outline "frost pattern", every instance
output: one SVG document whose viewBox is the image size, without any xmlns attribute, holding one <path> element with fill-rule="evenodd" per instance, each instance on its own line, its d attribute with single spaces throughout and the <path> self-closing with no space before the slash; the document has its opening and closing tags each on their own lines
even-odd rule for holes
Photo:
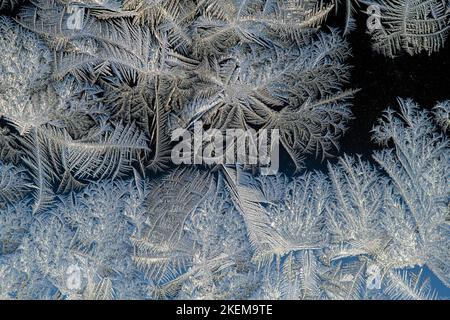
<svg viewBox="0 0 450 320">
<path fill-rule="evenodd" d="M 348 79 L 349 69 L 345 62 L 350 54 L 349 48 L 336 29 L 326 33 L 317 29 L 332 9 L 332 5 L 325 5 L 320 1 L 255 0 L 249 1 L 171 1 L 159 1 L 142 4 L 138 1 L 125 1 L 121 10 L 89 9 L 85 14 L 81 30 L 72 30 L 66 27 L 69 16 L 61 2 L 49 0 L 40 0 L 33 5 L 22 7 L 17 20 L 22 26 L 42 36 L 50 47 L 56 51 L 55 68 L 52 75 L 58 79 L 71 76 L 84 83 L 94 83 L 101 86 L 110 119 L 135 123 L 148 138 L 151 152 L 141 159 L 144 167 L 157 171 L 166 170 L 170 152 L 170 130 L 178 127 L 191 128 L 193 123 L 200 120 L 207 126 L 219 129 L 280 128 L 282 144 L 299 169 L 303 163 L 303 155 L 310 153 L 325 157 L 338 148 L 338 140 L 345 130 L 347 121 L 350 117 L 349 101 L 355 91 L 343 89 Z"/>
<path fill-rule="evenodd" d="M 435 277 L 449 287 L 449 230 L 448 221 L 450 169 L 448 140 L 428 111 L 422 111 L 412 100 L 400 100 L 400 113 L 388 109 L 374 129 L 374 140 L 389 145 L 373 155 L 376 165 L 356 157 L 344 156 L 335 164 L 329 164 L 328 173 L 305 172 L 292 178 L 281 175 L 256 177 L 238 168 L 224 167 L 214 174 L 204 170 L 178 169 L 151 183 L 134 170 L 134 178 L 127 181 L 92 183 L 85 190 L 60 197 L 54 211 L 33 218 L 23 199 L 1 210 L 2 225 L 0 235 L 3 245 L 0 266 L 3 279 L 0 292 L 4 298 L 101 299 L 123 298 L 254 299 L 422 299 L 441 298 L 433 289 L 429 277 Z M 78 265 L 82 273 L 80 285 L 75 291 L 67 280 L 70 265 Z M 380 287 L 371 287 L 369 279 L 374 269 L 380 271 Z"/>
</svg>

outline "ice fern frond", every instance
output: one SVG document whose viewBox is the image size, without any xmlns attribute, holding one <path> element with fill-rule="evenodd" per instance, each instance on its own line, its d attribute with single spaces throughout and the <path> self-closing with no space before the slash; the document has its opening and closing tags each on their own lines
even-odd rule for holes
<svg viewBox="0 0 450 320">
<path fill-rule="evenodd" d="M 413 55 L 424 51 L 430 54 L 437 51 L 444 46 L 450 27 L 450 16 L 447 5 L 449 1 L 443 0 L 424 1 L 420 0 L 396 0 L 392 1 L 380 0 L 367 1 L 362 1 L 369 5 L 374 5 L 380 8 L 381 27 L 373 29 L 372 34 L 375 49 L 385 55 L 393 58 L 403 52 Z"/>
<path fill-rule="evenodd" d="M 420 243 L 422 249 L 410 258 L 414 260 L 422 260 L 446 284 L 450 283 L 448 276 L 448 266 L 440 261 L 448 260 L 448 253 L 435 247 L 435 243 L 444 240 L 448 234 L 448 227 L 445 223 L 448 207 L 448 186 L 450 181 L 448 155 L 449 143 L 445 135 L 437 130 L 433 130 L 434 125 L 430 113 L 420 110 L 412 100 L 399 100 L 400 106 L 400 113 L 397 117 L 392 111 L 388 111 L 378 126 L 374 128 L 374 138 L 380 142 L 394 142 L 394 148 L 375 153 L 374 158 L 388 175 L 393 186 L 393 196 L 400 198 L 404 205 L 404 209 L 410 216 L 410 223 L 414 225 L 416 242 Z"/>
<path fill-rule="evenodd" d="M 232 47 L 238 42 L 247 43 L 253 43 L 265 47 L 276 45 L 282 46 L 287 41 L 296 41 L 300 43 L 308 41 L 306 35 L 310 35 L 313 29 L 324 21 L 328 13 L 332 9 L 332 5 L 325 5 L 320 1 L 308 1 L 274 0 L 254 1 L 229 0 L 224 3 L 214 0 L 210 1 L 201 1 L 199 8 L 202 15 L 194 22 L 193 37 L 196 45 L 195 50 L 197 56 L 208 54 L 218 54 Z"/>
<path fill-rule="evenodd" d="M 24 137 L 23 142 L 25 149 L 25 154 L 22 159 L 27 167 L 33 180 L 33 196 L 34 200 L 33 209 L 33 213 L 39 213 L 51 206 L 54 199 L 54 193 L 52 187 L 52 181 L 55 181 L 57 176 L 51 162 L 51 158 L 44 139 L 37 129 L 33 129 L 28 135 Z"/>
<path fill-rule="evenodd" d="M 133 18 L 134 21 L 140 24 L 146 24 L 157 34 L 166 34 L 172 47 L 177 51 L 185 53 L 191 49 L 192 41 L 189 30 L 189 27 L 195 17 L 196 9 L 195 2 L 187 0 L 161 0 L 143 3 L 137 0 L 125 0 L 123 4 L 123 11 L 119 15 L 126 15 Z"/>
<path fill-rule="evenodd" d="M 273 255 L 284 255 L 286 249 L 289 245 L 287 241 L 271 226 L 269 217 L 266 213 L 262 204 L 265 200 L 264 196 L 257 184 L 249 180 L 247 173 L 242 176 L 240 172 L 233 169 L 224 167 L 223 174 L 233 201 L 236 207 L 243 217 L 251 245 L 255 251 L 255 261 L 262 260 L 263 264 L 269 263 L 273 259 Z"/>
<path fill-rule="evenodd" d="M 337 139 L 345 130 L 347 121 L 351 115 L 348 102 L 354 91 L 341 91 L 341 86 L 348 78 L 348 69 L 344 61 L 349 55 L 348 48 L 336 32 L 330 34 L 319 34 L 317 40 L 306 46 L 298 48 L 265 48 L 255 47 L 249 52 L 241 48 L 234 49 L 233 54 L 222 59 L 213 58 L 201 63 L 195 72 L 201 84 L 195 94 L 195 99 L 179 117 L 186 123 L 190 124 L 200 119 L 217 129 L 238 128 L 243 129 L 261 127 L 268 129 L 279 129 L 282 144 L 298 167 L 301 167 L 301 156 L 310 153 L 325 157 L 331 149 L 337 148 Z"/>
<path fill-rule="evenodd" d="M 279 260 L 291 252 L 320 250 L 327 241 L 323 232 L 324 224 L 325 209 L 328 198 L 327 190 L 322 190 L 321 177 L 316 177 L 312 175 L 308 175 L 301 179 L 288 183 L 280 177 L 273 181 L 269 178 L 263 179 L 259 182 L 252 181 L 248 174 L 229 168 L 223 168 L 224 178 L 227 183 L 234 202 L 243 217 L 251 244 L 255 251 L 253 259 L 262 266 L 266 265 L 276 260 L 279 264 Z M 280 190 L 282 199 L 270 200 L 270 192 L 275 189 Z M 316 194 L 317 198 L 313 199 L 309 196 L 310 191 Z M 265 189 L 269 186 L 271 191 Z M 317 200 L 314 204 L 309 202 Z"/>
<path fill-rule="evenodd" d="M 444 132 L 448 132 L 450 128 L 450 101 L 446 101 L 441 103 L 440 103 L 434 108 L 434 112 L 435 120 L 441 127 L 444 131 Z"/>
<path fill-rule="evenodd" d="M 114 178 L 126 172 L 131 170 L 132 163 L 145 154 L 150 151 L 147 146 L 147 140 L 143 133 L 138 131 L 133 124 L 125 126 L 121 124 L 110 125 L 112 126 L 107 125 L 92 129 L 87 135 L 79 139 L 75 140 L 62 131 L 48 129 L 42 132 L 49 142 L 49 148 L 60 149 L 59 153 L 53 150 L 54 154 L 61 154 L 61 161 L 64 165 L 65 169 L 71 172 L 75 178 L 85 178 L 90 177 L 96 179 L 102 179 L 106 177 L 110 177 Z"/>
<path fill-rule="evenodd" d="M 87 135 L 79 139 L 74 139 L 64 130 L 52 127 L 47 127 L 34 130 L 23 138 L 26 149 L 24 160 L 31 172 L 37 190 L 35 194 L 35 211 L 49 204 L 52 197 L 52 182 L 60 182 L 60 191 L 70 189 L 88 179 L 103 179 L 107 177 L 115 178 L 131 170 L 133 162 L 137 161 L 140 156 L 144 156 L 149 151 L 146 137 L 132 125 L 124 126 L 119 123 L 114 126 L 105 125 L 93 128 Z"/>
<path fill-rule="evenodd" d="M 422 275 L 423 269 L 420 269 L 419 273 L 416 274 L 410 271 L 405 271 L 401 272 L 397 271 L 392 271 L 387 275 L 388 281 L 387 287 L 385 291 L 388 296 L 393 299 L 406 300 L 433 300 L 437 298 L 437 294 L 430 287 L 430 279 L 423 279 Z"/>
<path fill-rule="evenodd" d="M 13 10 L 19 5 L 21 4 L 23 0 L 1 0 L 0 3 L 0 13 L 9 12 Z"/>
<path fill-rule="evenodd" d="M 0 208 L 7 204 L 12 204 L 23 197 L 26 193 L 29 188 L 29 179 L 26 171 L 22 168 L 0 162 Z"/>
</svg>

